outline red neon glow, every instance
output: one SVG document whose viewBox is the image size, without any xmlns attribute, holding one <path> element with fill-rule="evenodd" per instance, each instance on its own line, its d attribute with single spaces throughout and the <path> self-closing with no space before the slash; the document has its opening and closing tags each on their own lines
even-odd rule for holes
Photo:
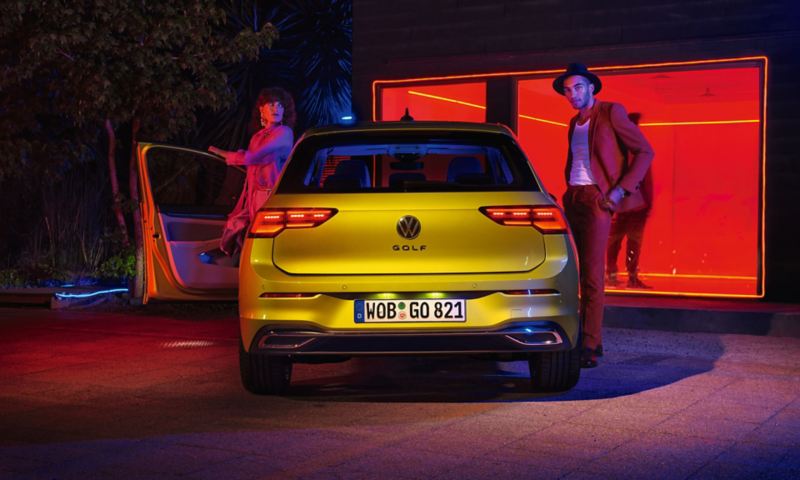
<svg viewBox="0 0 800 480">
<path fill-rule="evenodd" d="M 483 105 L 479 105 L 459 100 L 446 97 L 428 94 L 413 90 L 408 90 L 408 94 L 428 98 L 434 99 L 466 106 L 479 109 L 485 110 L 487 108 Z"/>
<path fill-rule="evenodd" d="M 757 124 L 760 123 L 760 119 L 747 119 L 745 120 L 728 120 L 706 121 L 683 121 L 667 122 L 641 123 L 640 126 L 643 127 L 666 126 L 686 126 L 709 125 L 727 125 L 740 124 L 753 123 Z"/>
<path fill-rule="evenodd" d="M 485 122 L 486 87 L 484 82 L 473 82 L 463 84 L 416 86 L 412 89 L 406 88 L 387 88 L 382 90 L 382 113 L 381 120 L 399 120 L 405 113 L 407 107 L 410 114 L 415 120 L 431 120 L 481 122 Z"/>
<path fill-rule="evenodd" d="M 746 119 L 744 120 L 719 120 L 697 121 L 650 122 L 640 124 L 641 127 L 666 126 L 682 126 L 705 125 L 742 124 L 743 123 L 759 123 L 760 119 Z M 426 94 L 415 90 L 407 90 L 408 94 L 470 107 L 485 110 L 486 106 L 467 102 L 453 98 L 437 95 Z M 518 114 L 519 118 L 565 127 L 567 127 L 568 123 L 559 122 L 523 114 Z"/>
<path fill-rule="evenodd" d="M 656 285 L 653 290 L 627 292 L 644 294 L 742 298 L 763 297 L 764 228 L 763 221 L 766 185 L 763 173 L 765 158 L 767 57 L 741 57 L 712 60 L 590 67 L 603 73 L 604 88 L 598 99 L 617 101 L 643 114 L 641 126 L 657 152 L 653 169 L 656 185 L 656 201 L 646 228 L 640 274 Z M 532 79 L 521 79 L 518 84 L 519 139 L 548 190 L 560 197 L 564 182 L 563 163 L 566 156 L 566 136 L 553 135 L 552 126 L 565 127 L 573 112 L 563 98 L 552 92 L 551 79 L 563 69 L 491 73 L 374 81 L 373 92 L 399 89 L 423 91 L 429 100 L 452 104 L 465 110 L 484 111 L 485 102 L 464 96 L 443 82 L 450 80 L 457 87 L 465 82 L 505 76 L 539 76 Z M 618 260 L 620 272 L 624 273 L 624 249 Z M 436 93 L 424 89 L 433 86 L 420 84 L 438 82 Z M 374 114 L 378 96 L 373 96 Z M 464 120 L 462 115 L 449 120 Z"/>
<path fill-rule="evenodd" d="M 530 120 L 543 123 L 548 124 L 564 127 L 568 127 L 567 123 L 553 121 L 527 115 L 519 114 L 519 118 Z"/>
</svg>

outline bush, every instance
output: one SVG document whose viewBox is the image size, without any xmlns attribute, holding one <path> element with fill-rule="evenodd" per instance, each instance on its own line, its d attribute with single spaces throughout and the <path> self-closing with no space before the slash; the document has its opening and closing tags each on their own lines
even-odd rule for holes
<svg viewBox="0 0 800 480">
<path fill-rule="evenodd" d="M 120 282 L 125 282 L 135 276 L 136 268 L 136 261 L 134 249 L 127 249 L 127 250 L 109 257 L 101 263 L 97 270 L 97 274 L 99 278 L 105 281 Z"/>
<path fill-rule="evenodd" d="M 63 284 L 73 276 L 69 273 L 65 271 L 57 269 L 45 263 L 23 263 L 16 268 L 0 270 L 0 287 L 48 287 L 59 286 Z"/>
<path fill-rule="evenodd" d="M 20 275 L 18 271 L 14 269 L 5 269 L 0 271 L 0 287 L 6 288 L 15 287 L 20 287 L 25 286 L 24 280 Z"/>
</svg>

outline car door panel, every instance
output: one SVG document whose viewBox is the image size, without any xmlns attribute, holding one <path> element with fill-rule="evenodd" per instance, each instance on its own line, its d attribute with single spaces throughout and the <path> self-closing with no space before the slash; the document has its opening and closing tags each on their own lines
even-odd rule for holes
<svg viewBox="0 0 800 480">
<path fill-rule="evenodd" d="M 180 147 L 142 143 L 138 150 L 144 247 L 146 285 L 144 302 L 150 299 L 183 300 L 235 300 L 238 284 L 238 270 L 233 259 L 220 255 L 217 249 L 228 212 L 233 209 L 244 182 L 244 172 L 241 168 L 225 166 L 223 159 L 207 153 Z"/>
</svg>

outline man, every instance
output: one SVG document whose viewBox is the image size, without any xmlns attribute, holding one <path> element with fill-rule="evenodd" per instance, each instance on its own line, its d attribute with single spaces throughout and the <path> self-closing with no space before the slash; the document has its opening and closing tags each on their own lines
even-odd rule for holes
<svg viewBox="0 0 800 480">
<path fill-rule="evenodd" d="M 592 368 L 597 366 L 597 358 L 602 355 L 602 326 L 604 303 L 604 282 L 606 250 L 613 211 L 625 196 L 637 190 L 653 159 L 653 150 L 636 125 L 628 118 L 625 108 L 617 103 L 597 101 L 594 97 L 603 88 L 600 79 L 581 64 L 573 63 L 552 83 L 555 91 L 563 96 L 578 113 L 570 122 L 568 136 L 569 148 L 565 171 L 568 188 L 563 198 L 565 211 L 575 242 L 579 259 L 581 296 L 579 313 L 582 321 L 582 338 L 581 367 Z"/>
<path fill-rule="evenodd" d="M 634 200 L 635 196 L 628 197 L 623 202 L 623 207 L 625 207 L 625 203 L 632 203 L 627 208 L 622 208 L 613 216 L 611 225 L 606 262 L 606 284 L 618 285 L 617 268 L 618 255 L 622 245 L 623 239 L 627 238 L 626 245 L 625 263 L 628 274 L 627 288 L 638 289 L 651 289 L 652 287 L 641 280 L 638 273 L 645 226 L 653 203 L 653 186 L 652 169 L 648 169 L 640 186 L 641 197 L 638 203 L 629 201 Z M 632 112 L 627 116 L 634 124 L 639 125 L 641 114 L 637 112 Z"/>
</svg>

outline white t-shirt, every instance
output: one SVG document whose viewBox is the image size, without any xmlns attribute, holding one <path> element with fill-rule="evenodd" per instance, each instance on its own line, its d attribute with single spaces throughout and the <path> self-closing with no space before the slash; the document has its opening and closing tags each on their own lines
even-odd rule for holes
<svg viewBox="0 0 800 480">
<path fill-rule="evenodd" d="M 590 157 L 588 137 L 590 122 L 592 120 L 588 120 L 582 125 L 576 124 L 574 128 L 570 146 L 572 154 L 572 163 L 569 180 L 569 185 L 577 186 L 578 185 L 591 185 L 595 183 L 592 178 L 590 166 Z"/>
</svg>

